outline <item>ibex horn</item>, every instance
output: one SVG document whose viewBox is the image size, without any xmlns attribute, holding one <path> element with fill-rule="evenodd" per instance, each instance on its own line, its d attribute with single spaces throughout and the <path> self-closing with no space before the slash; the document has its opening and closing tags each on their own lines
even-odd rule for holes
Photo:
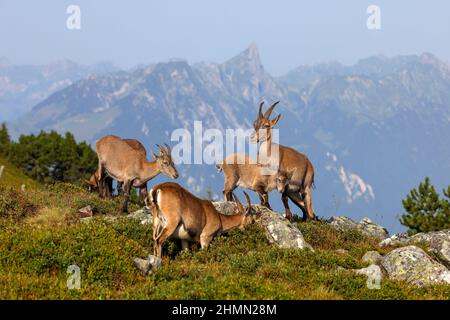
<svg viewBox="0 0 450 320">
<path fill-rule="evenodd" d="M 250 214 L 251 210 L 251 203 L 250 198 L 246 192 L 245 191 L 243 192 L 246 198 L 247 204 L 248 206 L 245 214 L 248 215 Z"/>
<path fill-rule="evenodd" d="M 264 101 L 262 101 L 259 106 L 259 109 L 258 118 L 262 118 L 263 116 L 262 112 L 262 108 L 264 104 Z"/>
<path fill-rule="evenodd" d="M 170 157 L 171 154 L 171 147 L 166 143 L 164 143 L 165 147 L 167 148 L 167 152 Z"/>
<path fill-rule="evenodd" d="M 276 102 L 272 104 L 266 112 L 264 116 L 265 119 L 269 119 L 270 116 L 274 108 L 280 101 L 276 101 Z"/>
<path fill-rule="evenodd" d="M 158 144 L 155 145 L 160 149 L 160 153 L 163 154 L 165 153 L 165 150 Z"/>
<path fill-rule="evenodd" d="M 234 193 L 233 191 L 232 194 L 234 200 L 237 205 L 239 212 L 244 213 L 245 211 L 243 207 L 241 202 L 239 200 Z"/>
</svg>

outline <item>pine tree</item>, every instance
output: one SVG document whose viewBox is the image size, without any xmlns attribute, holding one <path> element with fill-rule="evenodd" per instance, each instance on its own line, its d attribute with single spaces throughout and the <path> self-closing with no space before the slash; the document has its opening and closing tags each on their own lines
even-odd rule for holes
<svg viewBox="0 0 450 320">
<path fill-rule="evenodd" d="M 10 138 L 8 131 L 8 130 L 5 123 L 2 123 L 0 130 L 0 155 L 4 155 L 3 156 L 7 155 L 11 141 Z"/>
<path fill-rule="evenodd" d="M 427 232 L 441 230 L 450 228 L 450 186 L 444 192 L 444 198 L 440 199 L 439 195 L 431 184 L 430 180 L 427 176 L 424 182 L 420 182 L 418 189 L 412 189 L 405 199 L 401 201 L 406 212 L 401 217 L 400 222 L 404 225 L 410 228 L 409 233 Z"/>
<path fill-rule="evenodd" d="M 42 131 L 37 136 L 33 135 L 21 135 L 18 142 L 11 144 L 9 157 L 10 161 L 25 171 L 28 175 L 37 180 L 49 183 L 60 181 L 76 183 L 87 177 L 95 171 L 98 162 L 96 154 L 86 142 L 77 143 L 74 137 L 71 133 L 66 133 L 63 137 L 55 131 L 47 132 Z"/>
</svg>

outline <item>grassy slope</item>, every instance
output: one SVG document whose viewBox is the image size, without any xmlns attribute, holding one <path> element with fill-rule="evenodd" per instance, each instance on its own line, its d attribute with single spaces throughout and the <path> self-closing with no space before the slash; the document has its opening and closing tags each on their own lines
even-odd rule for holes
<svg viewBox="0 0 450 320">
<path fill-rule="evenodd" d="M 229 235 L 217 237 L 207 252 L 194 248 L 189 252 L 181 252 L 177 242 L 170 242 L 167 248 L 168 255 L 164 260 L 162 268 L 149 277 L 142 276 L 133 266 L 132 259 L 137 256 L 144 257 L 152 251 L 151 227 L 123 218 L 110 222 L 104 221 L 102 213 L 117 215 L 122 199 L 102 200 L 78 187 L 64 184 L 51 187 L 42 187 L 27 194 L 0 187 L 0 299 L 89 299 L 308 299 L 447 299 L 450 295 L 450 286 L 435 286 L 417 289 L 396 281 L 382 280 L 381 290 L 369 290 L 366 285 L 366 278 L 349 272 L 339 272 L 337 267 L 352 268 L 364 267 L 359 258 L 367 251 L 376 248 L 376 239 L 367 238 L 357 232 L 340 232 L 321 222 L 298 225 L 307 240 L 314 246 L 315 252 L 282 249 L 275 248 L 268 243 L 261 229 L 255 225 L 244 231 L 233 231 Z M 81 270 L 81 290 L 67 290 L 67 266 L 76 264 Z M 90 223 L 80 223 L 76 210 L 88 204 L 94 206 L 101 216 Z M 335 253 L 338 248 L 348 249 L 349 253 L 344 255 Z M 136 209 L 138 205 L 132 203 L 131 210 Z M 386 253 L 390 248 L 380 250 Z"/>
<path fill-rule="evenodd" d="M 21 171 L 2 157 L 0 157 L 0 167 L 4 166 L 3 174 L 0 178 L 0 186 L 9 186 L 17 189 L 24 185 L 26 189 L 36 189 L 40 187 L 39 183 L 28 177 Z"/>
</svg>

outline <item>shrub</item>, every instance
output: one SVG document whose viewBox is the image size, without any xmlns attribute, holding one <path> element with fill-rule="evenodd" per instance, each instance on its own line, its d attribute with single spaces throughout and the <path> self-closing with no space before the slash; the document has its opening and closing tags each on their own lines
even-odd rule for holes
<svg viewBox="0 0 450 320">
<path fill-rule="evenodd" d="M 412 189 L 405 199 L 401 201 L 406 212 L 402 216 L 400 220 L 401 223 L 409 228 L 409 233 L 436 231 L 450 228 L 450 185 L 448 189 L 443 191 L 444 197 L 440 199 L 439 195 L 431 184 L 430 180 L 427 176 L 424 182 L 420 183 L 417 189 Z"/>
<path fill-rule="evenodd" d="M 28 197 L 25 192 L 19 191 L 11 188 L 0 186 L 0 217 L 15 220 L 13 221 L 18 221 L 28 216 L 35 214 L 37 210 L 37 206 L 32 203 Z"/>
<path fill-rule="evenodd" d="M 47 132 L 42 131 L 37 135 L 21 135 L 18 142 L 10 142 L 8 156 L 10 161 L 21 169 L 29 176 L 36 180 L 43 182 L 77 182 L 87 177 L 95 171 L 98 162 L 96 154 L 86 142 L 77 143 L 73 135 L 67 132 L 63 137 L 55 131 Z"/>
</svg>

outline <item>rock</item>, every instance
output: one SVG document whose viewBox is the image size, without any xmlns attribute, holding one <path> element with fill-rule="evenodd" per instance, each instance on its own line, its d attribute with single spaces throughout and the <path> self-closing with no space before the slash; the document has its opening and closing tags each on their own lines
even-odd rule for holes
<svg viewBox="0 0 450 320">
<path fill-rule="evenodd" d="M 81 219 L 79 221 L 83 223 L 87 223 L 93 220 L 94 217 L 87 217 L 83 218 L 79 218 Z"/>
<path fill-rule="evenodd" d="M 365 268 L 359 269 L 353 269 L 352 271 L 356 272 L 357 274 L 361 274 L 370 278 L 371 279 L 380 279 L 383 277 L 383 273 L 381 272 L 381 268 L 375 264 L 371 264 L 371 265 Z"/>
<path fill-rule="evenodd" d="M 278 213 L 270 210 L 263 206 L 259 205 L 252 205 L 252 212 L 256 213 L 258 217 L 256 221 L 265 231 L 266 236 L 269 242 L 280 248 L 308 249 L 313 250 L 311 246 L 305 241 L 300 230 Z M 217 210 L 223 214 L 229 215 L 236 213 L 236 204 L 233 202 L 218 201 L 213 203 Z"/>
<path fill-rule="evenodd" d="M 377 237 L 375 238 L 383 239 L 387 238 L 389 235 L 388 231 L 383 227 L 379 225 L 374 223 L 368 218 L 363 218 L 360 222 L 356 222 L 351 219 L 347 217 L 341 216 L 332 216 L 327 222 L 332 226 L 339 230 L 346 230 L 355 229 L 368 236 Z"/>
<path fill-rule="evenodd" d="M 429 250 L 435 255 L 437 259 L 449 268 L 450 268 L 450 229 L 425 233 L 419 233 L 409 237 L 406 233 L 396 234 L 391 237 L 380 242 L 379 245 L 382 247 L 392 245 L 407 245 L 417 243 L 423 243 L 428 246 Z"/>
<path fill-rule="evenodd" d="M 130 218 L 138 220 L 142 223 L 140 224 L 152 224 L 152 217 L 150 209 L 148 209 L 144 207 L 144 208 L 138 210 L 134 212 L 127 215 L 128 218 Z"/>
<path fill-rule="evenodd" d="M 376 251 L 369 251 L 365 253 L 361 260 L 366 263 L 372 264 L 379 265 L 383 257 Z"/>
<path fill-rule="evenodd" d="M 150 275 L 152 274 L 154 270 L 156 270 L 160 268 L 162 264 L 162 260 L 160 258 L 153 255 L 149 255 L 146 259 L 142 259 L 137 257 L 133 259 L 133 262 L 136 268 L 140 270 L 144 275 Z"/>
<path fill-rule="evenodd" d="M 336 248 L 335 253 L 342 255 L 344 255 L 348 254 L 348 250 L 342 249 L 337 249 Z"/>
<path fill-rule="evenodd" d="M 93 217 L 94 213 L 94 211 L 90 205 L 87 206 L 80 209 L 79 210 L 80 218 L 82 218 Z"/>
<path fill-rule="evenodd" d="M 162 262 L 161 258 L 158 257 L 153 255 L 149 255 L 147 259 L 150 263 L 153 269 L 155 270 L 160 268 L 162 264 Z"/>
<path fill-rule="evenodd" d="M 134 266 L 138 269 L 145 275 L 149 275 L 152 273 L 151 266 L 150 262 L 146 259 L 143 259 L 136 257 L 133 260 Z"/>
<path fill-rule="evenodd" d="M 406 246 L 392 251 L 382 258 L 381 264 L 386 271 L 390 279 L 399 280 L 403 280 L 410 284 L 417 286 L 423 286 L 433 284 L 450 283 L 450 271 L 443 265 L 435 261 L 423 250 L 415 246 Z"/>
</svg>

